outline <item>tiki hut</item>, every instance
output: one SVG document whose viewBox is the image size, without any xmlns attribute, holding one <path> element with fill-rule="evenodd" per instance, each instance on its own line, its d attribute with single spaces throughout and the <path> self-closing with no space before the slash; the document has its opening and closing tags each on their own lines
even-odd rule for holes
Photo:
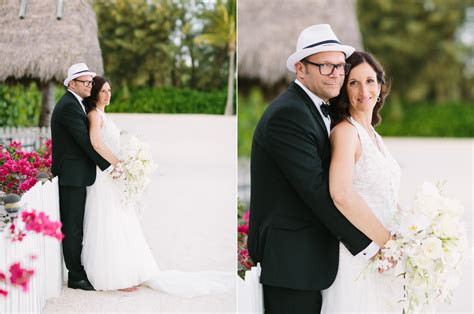
<svg viewBox="0 0 474 314">
<path fill-rule="evenodd" d="M 34 81 L 42 92 L 42 106 L 40 120 L 40 126 L 49 125 L 50 114 L 54 104 L 54 88 L 57 83 L 62 84 L 70 65 L 79 62 L 84 62 L 94 71 L 99 74 L 103 74 L 103 63 L 97 33 L 97 26 L 96 17 L 89 0 L 0 0 L 0 82 L 11 83 L 26 83 Z"/>
<path fill-rule="evenodd" d="M 359 49 L 363 48 L 356 13 L 356 0 L 311 0 L 294 1 L 272 0 L 261 1 L 245 0 L 238 0 L 238 61 L 239 91 L 245 92 L 254 86 L 259 86 L 266 92 L 267 96 L 273 96 L 290 81 L 294 79 L 294 74 L 289 72 L 286 68 L 286 61 L 289 55 L 294 52 L 298 36 L 303 29 L 311 25 L 325 23 L 330 24 L 340 41 Z"/>
</svg>

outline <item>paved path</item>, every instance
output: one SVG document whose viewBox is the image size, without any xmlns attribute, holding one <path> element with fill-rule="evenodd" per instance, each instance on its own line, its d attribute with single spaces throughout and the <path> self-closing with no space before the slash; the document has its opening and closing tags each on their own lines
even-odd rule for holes
<svg viewBox="0 0 474 314">
<path fill-rule="evenodd" d="M 158 167 L 145 202 L 142 224 L 149 244 L 159 265 L 162 270 L 173 269 L 188 271 L 213 270 L 235 272 L 236 262 L 236 221 L 235 217 L 236 199 L 236 117 L 199 115 L 117 114 L 110 114 L 112 118 L 122 130 L 134 135 L 152 145 L 152 152 Z M 129 313 L 141 312 L 180 313 L 191 312 L 222 313 L 235 311 L 235 291 L 225 294 L 186 299 L 171 296 L 143 287 L 137 293 L 109 292 L 86 292 L 64 288 L 62 296 L 48 301 L 43 313 L 87 312 L 92 313 L 116 312 Z"/>
</svg>

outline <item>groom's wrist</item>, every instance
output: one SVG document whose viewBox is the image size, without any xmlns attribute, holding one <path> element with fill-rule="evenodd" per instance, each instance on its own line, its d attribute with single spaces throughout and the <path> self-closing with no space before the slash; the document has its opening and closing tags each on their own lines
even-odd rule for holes
<svg viewBox="0 0 474 314">
<path fill-rule="evenodd" d="M 371 242 L 365 249 L 358 254 L 356 255 L 361 257 L 367 260 L 369 260 L 377 254 L 378 254 L 379 250 L 380 250 L 380 246 L 374 242 Z"/>
</svg>

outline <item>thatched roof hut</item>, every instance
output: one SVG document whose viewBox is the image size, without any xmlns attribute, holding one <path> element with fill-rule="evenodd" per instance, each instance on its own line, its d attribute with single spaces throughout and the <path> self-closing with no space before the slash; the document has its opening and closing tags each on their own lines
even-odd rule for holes
<svg viewBox="0 0 474 314">
<path fill-rule="evenodd" d="M 103 63 L 97 34 L 98 30 L 95 13 L 92 8 L 91 1 L 85 0 L 0 0 L 0 82 L 24 82 L 28 80 L 37 81 L 46 93 L 46 86 L 51 86 L 54 82 L 62 84 L 69 66 L 74 63 L 84 62 L 98 74 L 103 73 Z"/>
<path fill-rule="evenodd" d="M 306 0 L 294 1 L 272 0 L 261 1 L 245 0 L 238 0 L 238 59 L 239 89 L 242 81 L 248 80 L 257 81 L 264 86 L 271 87 L 278 83 L 287 82 L 295 78 L 286 68 L 286 61 L 289 55 L 294 52 L 298 36 L 303 29 L 311 25 L 325 23 L 330 24 L 340 41 L 359 49 L 363 48 L 356 13 L 356 0 Z"/>
</svg>

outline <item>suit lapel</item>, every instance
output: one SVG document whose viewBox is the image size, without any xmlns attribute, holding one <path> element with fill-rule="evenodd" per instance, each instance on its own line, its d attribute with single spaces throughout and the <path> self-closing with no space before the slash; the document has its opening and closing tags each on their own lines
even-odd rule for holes
<svg viewBox="0 0 474 314">
<path fill-rule="evenodd" d="M 325 124 L 313 101 L 311 99 L 306 93 L 300 86 L 294 82 L 292 82 L 289 87 L 288 89 L 293 91 L 297 93 L 301 98 L 305 104 L 309 109 L 315 118 L 319 125 L 322 130 L 323 133 L 328 137 L 327 129 Z"/>
</svg>

